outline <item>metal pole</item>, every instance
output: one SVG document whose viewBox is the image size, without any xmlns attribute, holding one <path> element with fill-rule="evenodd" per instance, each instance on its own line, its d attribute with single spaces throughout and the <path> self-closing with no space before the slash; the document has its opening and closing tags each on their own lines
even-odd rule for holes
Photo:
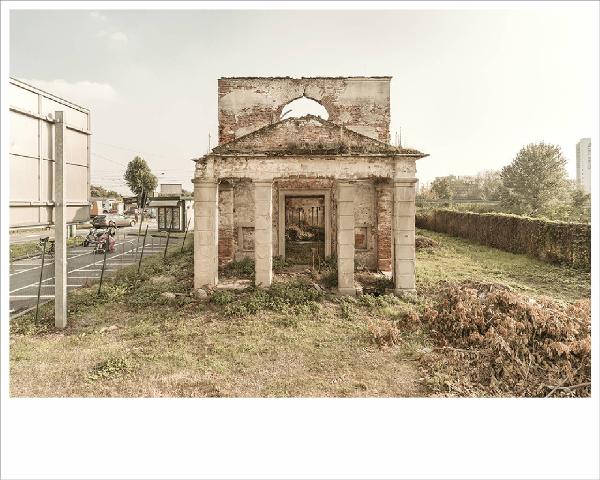
<svg viewBox="0 0 600 480">
<path fill-rule="evenodd" d="M 103 276 L 104 274 L 107 255 L 108 250 L 109 246 L 109 236 L 107 232 L 107 237 L 105 241 L 104 250 L 104 255 L 103 262 L 100 279 L 98 291 L 98 295 L 100 294 L 103 280 Z"/>
<path fill-rule="evenodd" d="M 191 219 L 192 218 L 189 218 L 187 224 L 186 229 L 184 235 L 183 241 L 182 243 L 181 252 L 183 252 L 186 238 L 188 231 Z"/>
<path fill-rule="evenodd" d="M 36 324 L 37 323 L 39 310 L 39 305 L 41 292 L 41 288 L 43 276 L 43 272 L 44 264 L 45 260 L 46 246 L 48 239 L 48 237 L 44 237 L 46 238 L 42 239 L 43 243 L 43 247 L 41 267 L 40 272 L 40 278 L 38 287 L 37 300 L 35 319 Z"/>
<path fill-rule="evenodd" d="M 55 324 L 57 328 L 65 328 L 67 324 L 67 269 L 66 222 L 66 170 L 65 143 L 66 135 L 63 111 L 55 111 L 55 165 L 54 184 L 55 188 L 54 203 L 55 245 Z"/>
<path fill-rule="evenodd" d="M 141 229 L 143 221 L 143 209 L 142 209 L 140 218 L 140 222 L 138 231 L 138 235 L 137 240 L 135 252 L 137 256 L 139 244 L 139 239 L 141 235 Z"/>
<path fill-rule="evenodd" d="M 164 254 L 163 256 L 163 260 L 167 259 L 166 258 L 167 251 L 170 237 L 170 235 L 173 225 L 173 221 L 174 217 L 172 213 L 172 216 L 169 231 L 168 229 L 167 236 L 165 246 Z"/>
<path fill-rule="evenodd" d="M 145 242 L 146 244 L 146 238 L 148 230 L 148 226 L 147 224 L 145 231 L 144 239 L 143 242 L 142 246 L 142 250 L 139 261 L 137 274 L 138 273 L 139 274 L 141 267 L 142 260 L 144 252 Z"/>
</svg>

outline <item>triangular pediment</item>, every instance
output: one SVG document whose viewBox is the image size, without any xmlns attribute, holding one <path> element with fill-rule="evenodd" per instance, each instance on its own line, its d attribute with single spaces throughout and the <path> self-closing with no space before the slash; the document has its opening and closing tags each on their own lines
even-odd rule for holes
<svg viewBox="0 0 600 480">
<path fill-rule="evenodd" d="M 401 149 L 366 136 L 334 123 L 312 115 L 308 115 L 300 118 L 289 118 L 256 130 L 230 142 L 218 146 L 213 149 L 212 154 L 235 155 L 244 155 L 261 154 L 278 155 L 324 155 L 357 154 L 388 154 L 392 155 L 411 154 L 420 154 L 415 150 Z"/>
</svg>

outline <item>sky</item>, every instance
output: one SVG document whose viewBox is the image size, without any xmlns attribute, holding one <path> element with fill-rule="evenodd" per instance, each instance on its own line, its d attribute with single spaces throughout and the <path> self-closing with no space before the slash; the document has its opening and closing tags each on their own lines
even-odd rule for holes
<svg viewBox="0 0 600 480">
<path fill-rule="evenodd" d="M 128 194 L 122 175 L 128 161 L 138 154 L 145 158 L 161 183 L 181 183 L 190 190 L 194 164 L 191 160 L 204 154 L 217 140 L 217 79 L 222 76 L 391 76 L 391 139 L 401 128 L 402 146 L 420 149 L 430 155 L 417 163 L 417 174 L 423 184 L 438 176 L 471 174 L 508 165 L 523 145 L 540 141 L 559 145 L 567 159 L 569 176 L 575 177 L 575 146 L 580 138 L 593 136 L 599 108 L 593 101 L 598 63 L 598 6 L 592 2 L 582 6 L 504 9 L 443 10 L 337 11 L 241 10 L 27 10 L 10 12 L 10 75 L 92 109 L 92 182 Z"/>
</svg>

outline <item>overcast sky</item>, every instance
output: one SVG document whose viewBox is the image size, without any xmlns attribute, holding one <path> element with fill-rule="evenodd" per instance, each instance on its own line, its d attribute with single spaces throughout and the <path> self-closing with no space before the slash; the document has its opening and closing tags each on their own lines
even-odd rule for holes
<svg viewBox="0 0 600 480">
<path fill-rule="evenodd" d="M 11 11 L 9 74 L 92 109 L 92 181 L 127 193 L 122 177 L 125 164 L 137 153 L 145 157 L 161 182 L 182 182 L 191 188 L 194 158 L 207 152 L 209 131 L 214 143 L 217 136 L 217 79 L 221 76 L 319 76 L 392 75 L 391 108 L 391 138 L 401 125 L 403 144 L 431 154 L 417 163 L 419 178 L 425 183 L 442 174 L 470 174 L 507 165 L 525 143 L 543 141 L 560 145 L 569 161 L 569 175 L 575 176 L 575 144 L 580 138 L 592 136 L 598 106 L 592 101 L 598 67 L 598 5 L 591 2 L 584 6 L 528 10 L 326 11 L 100 11 Z"/>
</svg>

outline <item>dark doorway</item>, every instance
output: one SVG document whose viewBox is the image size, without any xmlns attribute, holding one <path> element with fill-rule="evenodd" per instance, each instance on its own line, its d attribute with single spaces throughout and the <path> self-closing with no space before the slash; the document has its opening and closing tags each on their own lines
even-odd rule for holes
<svg viewBox="0 0 600 480">
<path fill-rule="evenodd" d="M 320 259 L 324 259 L 325 241 L 325 204 L 324 196 L 285 196 L 285 259 L 290 263 L 300 265 L 312 265 Z"/>
</svg>

